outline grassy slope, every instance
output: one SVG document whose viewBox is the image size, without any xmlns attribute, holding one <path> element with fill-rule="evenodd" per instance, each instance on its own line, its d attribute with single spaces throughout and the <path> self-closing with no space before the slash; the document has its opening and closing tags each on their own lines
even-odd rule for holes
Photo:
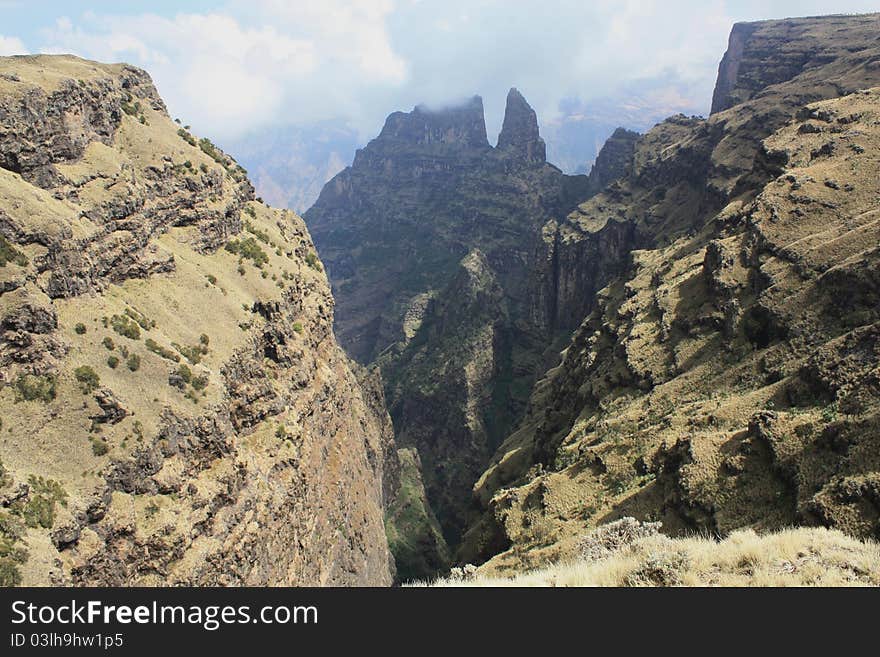
<svg viewBox="0 0 880 657">
<path fill-rule="evenodd" d="M 880 545 L 870 541 L 860 541 L 835 530 L 798 528 L 760 536 L 751 530 L 736 531 L 721 542 L 697 536 L 673 539 L 660 535 L 646 537 L 617 550 L 604 558 L 565 561 L 545 568 L 507 578 L 478 575 L 471 579 L 445 579 L 434 582 L 433 586 L 515 586 L 519 587 L 626 586 L 880 586 Z"/>
</svg>

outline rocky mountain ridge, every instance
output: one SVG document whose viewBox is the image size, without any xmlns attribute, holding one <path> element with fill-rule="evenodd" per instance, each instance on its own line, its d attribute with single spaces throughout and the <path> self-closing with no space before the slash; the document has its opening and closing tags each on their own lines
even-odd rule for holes
<svg viewBox="0 0 880 657">
<path fill-rule="evenodd" d="M 383 525 L 384 512 L 396 495 L 397 458 L 384 403 L 360 383 L 332 334 L 333 298 L 307 229 L 299 217 L 258 204 L 244 170 L 212 144 L 171 121 L 147 73 L 128 65 L 104 65 L 64 55 L 0 58 L 0 417 L 0 578 L 3 584 L 148 585 L 197 585 L 390 584 L 393 572 Z"/>
<path fill-rule="evenodd" d="M 873 486 L 877 471 L 875 370 L 877 362 L 870 336 L 875 332 L 877 281 L 866 273 L 876 269 L 876 121 L 880 52 L 876 36 L 880 15 L 768 21 L 735 28 L 719 77 L 715 111 L 709 119 L 673 117 L 647 133 L 636 146 L 630 171 L 561 222 L 544 226 L 546 248 L 559 288 L 542 296 L 568 311 L 569 323 L 584 315 L 556 366 L 534 388 L 524 420 L 501 447 L 474 489 L 482 514 L 465 535 L 459 559 L 485 562 L 484 572 L 515 571 L 568 556 L 585 528 L 626 516 L 661 522 L 669 534 L 702 531 L 721 535 L 745 527 L 771 531 L 794 524 L 834 526 L 860 537 L 877 537 L 879 513 Z"/>
</svg>

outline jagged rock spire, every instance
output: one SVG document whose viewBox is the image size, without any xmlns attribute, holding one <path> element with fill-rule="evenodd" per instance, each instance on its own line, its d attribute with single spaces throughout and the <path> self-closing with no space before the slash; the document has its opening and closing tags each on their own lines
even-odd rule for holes
<svg viewBox="0 0 880 657">
<path fill-rule="evenodd" d="M 544 163 L 546 159 L 546 149 L 545 144 L 539 133 L 536 113 L 516 88 L 511 88 L 507 96 L 506 109 L 502 129 L 498 139 L 498 148 L 514 155 L 518 158 L 531 163 Z"/>
</svg>

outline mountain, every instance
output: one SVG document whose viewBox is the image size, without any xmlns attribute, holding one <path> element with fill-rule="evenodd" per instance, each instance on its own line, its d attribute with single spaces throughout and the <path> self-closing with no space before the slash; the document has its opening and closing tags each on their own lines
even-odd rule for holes
<svg viewBox="0 0 880 657">
<path fill-rule="evenodd" d="M 743 527 L 768 532 L 794 525 L 835 527 L 857 537 L 880 537 L 880 414 L 880 391 L 876 376 L 880 290 L 877 216 L 880 97 L 880 14 L 771 21 L 735 26 L 721 67 L 710 118 L 671 117 L 639 139 L 628 172 L 564 219 L 544 226 L 547 268 L 539 273 L 545 321 L 573 327 L 561 361 L 534 386 L 524 419 L 501 446 L 473 489 L 480 514 L 467 531 L 457 556 L 463 561 L 484 562 L 483 574 L 513 572 L 574 555 L 585 529 L 628 516 L 647 522 L 661 521 L 666 534 L 706 533 L 723 537 Z"/>
<path fill-rule="evenodd" d="M 240 167 L 206 138 L 199 139 L 172 121 L 146 72 L 127 65 L 105 65 L 68 56 L 0 57 L 0 532 L 0 580 L 1 584 L 148 585 L 387 585 L 394 577 L 383 524 L 385 511 L 395 500 L 399 466 L 384 402 L 368 374 L 351 365 L 332 335 L 333 298 L 304 222 L 293 212 L 274 210 L 254 201 L 253 187 Z"/>
<path fill-rule="evenodd" d="M 487 140 L 482 101 L 478 96 L 457 107 L 435 109 L 419 106 L 410 113 L 391 113 L 378 137 L 357 153 L 352 164 L 329 182 L 305 217 L 327 268 L 336 299 L 336 331 L 341 344 L 357 361 L 379 365 L 386 383 L 387 400 L 398 444 L 418 449 L 427 499 L 448 543 L 456 545 L 467 520 L 471 486 L 521 412 L 550 337 L 542 330 L 533 330 L 530 309 L 529 275 L 540 240 L 540 227 L 553 217 L 561 219 L 589 194 L 595 178 L 567 176 L 546 161 L 546 146 L 540 135 L 536 113 L 516 89 L 510 89 L 498 144 L 493 148 Z M 608 155 L 607 163 L 622 159 Z"/>
</svg>

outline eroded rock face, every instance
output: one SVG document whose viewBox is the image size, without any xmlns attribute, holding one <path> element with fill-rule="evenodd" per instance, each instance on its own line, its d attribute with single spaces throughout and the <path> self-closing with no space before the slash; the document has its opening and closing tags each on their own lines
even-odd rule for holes
<svg viewBox="0 0 880 657">
<path fill-rule="evenodd" d="M 208 141 L 195 138 L 169 118 L 146 73 L 125 65 L 107 66 L 73 57 L 0 58 L 0 235 L 0 376 L 4 385 L 0 392 L 0 496 L 4 535 L 15 547 L 15 562 L 3 571 L 13 584 L 137 585 L 388 585 L 394 574 L 384 529 L 384 511 L 397 494 L 399 466 L 388 415 L 368 376 L 362 385 L 332 334 L 334 299 L 302 219 L 258 204 L 243 170 Z"/>
<path fill-rule="evenodd" d="M 586 176 L 567 176 L 545 161 L 545 146 L 539 134 L 536 115 L 515 88 L 508 95 L 504 125 L 496 149 L 487 144 L 481 101 L 477 97 L 460 107 L 434 111 L 423 107 L 389 116 L 380 135 L 356 154 L 353 165 L 329 182 L 306 217 L 332 281 L 337 302 L 336 330 L 342 344 L 357 360 L 381 366 L 386 383 L 388 404 L 400 446 L 417 448 L 429 505 L 450 545 L 456 543 L 466 521 L 472 485 L 490 455 L 520 413 L 549 339 L 544 326 L 533 324 L 529 308 L 528 280 L 542 225 L 552 217 L 560 218 L 588 193 Z M 420 565 L 443 562 L 444 547 L 438 547 Z M 419 535 L 429 538 L 435 534 L 429 518 L 420 525 Z"/>
<path fill-rule="evenodd" d="M 592 300 L 579 308 L 587 314 L 569 342 L 560 363 L 535 386 L 524 421 L 505 441 L 474 490 L 484 515 L 466 533 L 460 558 L 472 562 L 491 558 L 485 569 L 523 568 L 570 554 L 583 527 L 627 516 L 661 522 L 670 533 L 700 530 L 723 533 L 745 526 L 771 530 L 798 523 L 836 526 L 859 536 L 878 536 L 880 514 L 875 502 L 878 396 L 875 375 L 877 237 L 873 222 L 877 181 L 876 140 L 880 77 L 876 33 L 880 15 L 769 22 L 735 30 L 715 96 L 731 99 L 707 120 L 672 117 L 638 140 L 630 173 L 544 232 L 551 266 L 539 274 L 545 282 L 570 280 Z M 604 252 L 615 255 L 584 274 L 582 253 Z M 792 52 L 821 54 L 795 67 Z M 544 299 L 561 299 L 546 291 L 549 284 L 536 287 Z"/>
<path fill-rule="evenodd" d="M 497 148 L 501 151 L 505 151 L 514 159 L 529 163 L 543 164 L 546 160 L 546 146 L 539 134 L 537 115 L 517 89 L 512 88 L 507 96 L 505 113 L 502 128 L 498 138 Z"/>
</svg>

